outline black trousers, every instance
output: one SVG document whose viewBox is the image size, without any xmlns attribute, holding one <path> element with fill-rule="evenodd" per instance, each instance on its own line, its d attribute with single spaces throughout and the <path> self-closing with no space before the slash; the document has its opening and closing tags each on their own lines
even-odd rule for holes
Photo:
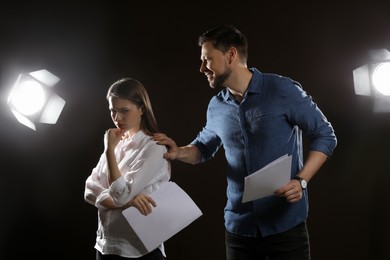
<svg viewBox="0 0 390 260">
<path fill-rule="evenodd" d="M 266 260 L 264 259 L 273 260 L 311 260 L 309 237 L 306 225 L 306 223 L 304 222 L 285 232 L 279 234 L 263 237 L 260 235 L 257 237 L 245 237 L 234 234 L 227 231 L 225 232 L 227 260 Z"/>
<path fill-rule="evenodd" d="M 135 259 L 140 260 L 165 260 L 165 258 L 160 250 L 158 248 L 153 251 L 143 256 L 138 258 L 134 258 Z M 101 254 L 97 249 L 96 252 L 96 260 L 125 260 L 134 259 L 132 258 L 129 258 L 123 257 L 116 255 L 105 255 Z"/>
</svg>

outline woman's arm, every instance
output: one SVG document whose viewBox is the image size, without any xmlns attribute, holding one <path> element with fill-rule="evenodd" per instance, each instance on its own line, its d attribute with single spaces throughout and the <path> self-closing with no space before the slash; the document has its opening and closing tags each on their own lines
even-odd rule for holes
<svg viewBox="0 0 390 260">
<path fill-rule="evenodd" d="M 158 183 L 163 180 L 169 181 L 169 168 L 168 161 L 162 157 L 166 150 L 166 148 L 157 144 L 152 140 L 144 146 L 135 158 L 132 156 L 128 158 L 124 157 L 124 162 L 122 163 L 123 167 L 131 167 L 129 168 L 120 170 L 125 171 L 121 177 L 111 184 L 109 191 L 116 205 L 121 206 L 125 205 L 137 195 L 144 191 L 145 189 L 153 184 L 159 185 Z"/>
</svg>

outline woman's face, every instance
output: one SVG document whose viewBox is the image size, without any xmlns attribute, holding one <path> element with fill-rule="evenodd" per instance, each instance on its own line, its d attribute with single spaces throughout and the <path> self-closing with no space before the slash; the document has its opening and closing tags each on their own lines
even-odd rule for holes
<svg viewBox="0 0 390 260">
<path fill-rule="evenodd" d="M 108 101 L 112 119 L 117 128 L 122 130 L 124 132 L 128 131 L 133 134 L 140 130 L 141 118 L 143 113 L 142 108 L 138 108 L 134 103 L 126 99 L 115 97 L 109 97 Z"/>
</svg>

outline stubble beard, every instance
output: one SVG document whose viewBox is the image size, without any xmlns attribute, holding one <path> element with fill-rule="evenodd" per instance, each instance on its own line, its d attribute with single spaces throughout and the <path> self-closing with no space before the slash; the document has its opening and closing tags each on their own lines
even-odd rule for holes
<svg viewBox="0 0 390 260">
<path fill-rule="evenodd" d="M 226 87 L 226 82 L 228 78 L 229 78 L 231 74 L 231 70 L 230 69 L 226 69 L 224 73 L 218 76 L 215 76 L 214 82 L 210 82 L 210 86 L 214 89 L 220 90 L 221 89 L 225 87 Z"/>
</svg>

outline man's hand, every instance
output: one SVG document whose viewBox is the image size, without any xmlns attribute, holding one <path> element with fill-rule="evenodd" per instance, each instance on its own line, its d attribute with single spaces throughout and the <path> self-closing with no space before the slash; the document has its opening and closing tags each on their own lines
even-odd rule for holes
<svg viewBox="0 0 390 260">
<path fill-rule="evenodd" d="M 175 160 L 178 156 L 179 150 L 178 152 L 178 147 L 175 142 L 175 141 L 165 135 L 166 134 L 160 133 L 156 133 L 153 135 L 155 142 L 156 140 L 158 144 L 167 146 L 168 152 L 164 154 L 163 158 L 171 160 Z"/>
<path fill-rule="evenodd" d="M 282 197 L 286 197 L 286 199 L 288 202 L 293 203 L 297 202 L 302 198 L 303 194 L 302 189 L 298 180 L 292 179 L 290 182 L 276 190 L 274 193 L 274 195 Z"/>
</svg>

